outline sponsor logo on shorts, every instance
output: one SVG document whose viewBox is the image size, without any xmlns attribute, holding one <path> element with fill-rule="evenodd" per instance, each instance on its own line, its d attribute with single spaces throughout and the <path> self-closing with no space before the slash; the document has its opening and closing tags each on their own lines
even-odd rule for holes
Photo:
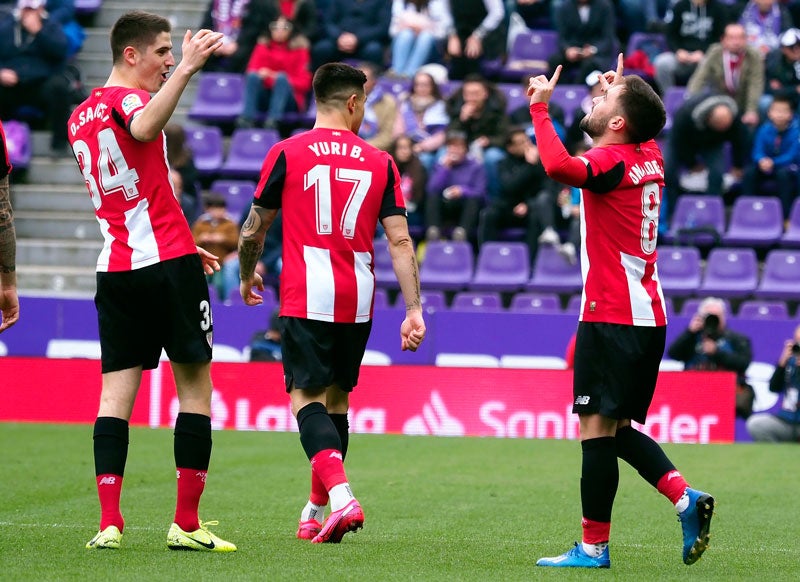
<svg viewBox="0 0 800 582">
<path fill-rule="evenodd" d="M 590 396 L 577 396 L 574 403 L 576 405 L 588 405 L 590 401 Z"/>
</svg>

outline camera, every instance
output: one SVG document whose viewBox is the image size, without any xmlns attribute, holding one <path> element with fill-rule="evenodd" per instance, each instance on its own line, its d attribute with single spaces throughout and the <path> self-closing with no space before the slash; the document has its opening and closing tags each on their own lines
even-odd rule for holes
<svg viewBox="0 0 800 582">
<path fill-rule="evenodd" d="M 704 335 L 712 339 L 717 339 L 720 335 L 720 317 L 714 314 L 709 314 L 705 316 L 702 330 Z M 799 351 L 800 350 L 800 346 L 798 346 Z"/>
<path fill-rule="evenodd" d="M 800 344 L 796 343 L 795 342 L 792 346 L 791 350 L 792 354 L 796 356 L 799 354 L 800 354 Z"/>
</svg>

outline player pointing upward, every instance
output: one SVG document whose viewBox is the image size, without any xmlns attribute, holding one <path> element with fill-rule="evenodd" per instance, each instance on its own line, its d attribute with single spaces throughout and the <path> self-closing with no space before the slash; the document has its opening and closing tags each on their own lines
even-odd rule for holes
<svg viewBox="0 0 800 582">
<path fill-rule="evenodd" d="M 561 556 L 539 559 L 539 566 L 610 568 L 609 541 L 612 507 L 619 482 L 618 456 L 631 465 L 676 506 L 683 530 L 683 561 L 692 565 L 707 548 L 714 500 L 710 495 L 691 488 L 654 440 L 631 426 L 631 420 L 644 423 L 652 399 L 665 344 L 666 316 L 656 265 L 656 245 L 660 202 L 664 184 L 662 154 L 654 139 L 665 123 L 665 107 L 651 87 L 636 75 L 623 76 L 623 56 L 619 55 L 617 70 L 599 76 L 603 94 L 595 99 L 592 111 L 581 121 L 581 127 L 593 140 L 593 147 L 581 157 L 570 157 L 557 135 L 548 114 L 548 104 L 562 68 L 558 67 L 550 80 L 543 76 L 531 78 L 529 88 L 531 114 L 544 167 L 549 176 L 564 184 L 581 188 L 581 263 L 584 283 L 575 352 L 573 412 L 579 415 L 582 452 L 581 491 L 583 541 Z"/>
</svg>

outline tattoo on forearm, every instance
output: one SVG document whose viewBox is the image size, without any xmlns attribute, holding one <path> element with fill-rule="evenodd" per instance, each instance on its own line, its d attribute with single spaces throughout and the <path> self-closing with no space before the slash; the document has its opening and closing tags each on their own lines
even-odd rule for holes
<svg viewBox="0 0 800 582">
<path fill-rule="evenodd" d="M 4 177 L 0 182 L 0 273 L 11 273 L 15 271 L 16 240 L 12 208 L 10 203 L 9 184 L 8 177 Z"/>
<path fill-rule="evenodd" d="M 240 279 L 248 279 L 253 275 L 257 263 L 263 253 L 264 243 L 266 232 L 274 219 L 275 212 L 262 210 L 253 206 L 242 228 L 239 241 L 238 252 L 240 264 Z"/>
<path fill-rule="evenodd" d="M 414 296 L 406 299 L 406 309 L 412 309 L 421 308 L 420 285 L 419 274 L 415 257 L 412 255 L 410 258 L 410 269 L 414 284 Z"/>
</svg>

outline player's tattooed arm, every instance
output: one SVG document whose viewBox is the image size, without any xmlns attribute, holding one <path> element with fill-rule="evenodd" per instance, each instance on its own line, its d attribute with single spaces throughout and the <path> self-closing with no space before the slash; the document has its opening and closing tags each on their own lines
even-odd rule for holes
<svg viewBox="0 0 800 582">
<path fill-rule="evenodd" d="M 405 300 L 406 310 L 421 309 L 421 305 L 420 282 L 418 264 L 415 255 L 411 255 L 409 258 L 409 265 L 408 269 L 413 279 L 415 292 L 411 297 L 404 297 Z"/>
<path fill-rule="evenodd" d="M 243 281 L 252 277 L 257 263 L 263 252 L 265 237 L 277 214 L 278 209 L 265 209 L 255 204 L 251 206 L 250 212 L 241 230 L 238 247 L 238 252 L 240 264 L 240 277 Z"/>
<path fill-rule="evenodd" d="M 3 281 L 13 285 L 11 278 L 15 272 L 16 240 L 13 213 L 10 200 L 9 185 L 9 180 L 7 176 L 0 180 L 0 277 L 3 277 Z"/>
</svg>

